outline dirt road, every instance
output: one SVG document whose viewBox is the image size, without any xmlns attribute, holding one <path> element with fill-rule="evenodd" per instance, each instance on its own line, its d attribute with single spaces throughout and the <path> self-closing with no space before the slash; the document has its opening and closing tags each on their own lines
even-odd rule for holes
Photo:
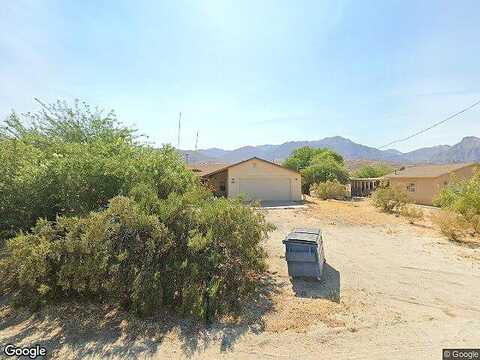
<svg viewBox="0 0 480 360">
<path fill-rule="evenodd" d="M 239 324 L 224 322 L 207 329 L 194 327 L 187 321 L 173 321 L 169 319 L 135 320 L 104 309 L 100 315 L 98 309 L 79 306 L 76 310 L 65 309 L 69 315 L 61 317 L 58 309 L 43 310 L 38 316 L 13 315 L 11 310 L 4 306 L 0 323 L 0 344 L 11 342 L 18 344 L 40 343 L 45 345 L 56 358 L 168 358 L 297 359 L 440 359 L 443 347 L 480 347 L 480 249 L 460 246 L 443 239 L 431 226 L 428 220 L 419 225 L 410 225 L 400 218 L 379 213 L 368 203 L 317 202 L 309 204 L 308 209 L 268 210 L 267 219 L 278 227 L 265 245 L 269 255 L 270 282 L 273 294 L 263 306 L 253 304 L 247 319 Z M 292 281 L 288 278 L 282 241 L 285 235 L 295 227 L 319 227 L 323 230 L 327 266 L 323 282 Z"/>
</svg>

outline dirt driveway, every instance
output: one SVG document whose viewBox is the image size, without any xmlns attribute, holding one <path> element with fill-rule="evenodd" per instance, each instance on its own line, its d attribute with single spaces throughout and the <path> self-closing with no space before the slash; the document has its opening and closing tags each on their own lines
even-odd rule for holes
<svg viewBox="0 0 480 360">
<path fill-rule="evenodd" d="M 401 218 L 378 213 L 368 202 L 343 202 L 327 201 L 311 203 L 305 209 L 278 209 L 266 211 L 267 219 L 278 227 L 265 245 L 269 255 L 269 276 L 272 293 L 266 304 L 253 304 L 247 319 L 239 324 L 225 322 L 206 329 L 193 327 L 190 322 L 161 318 L 148 320 L 135 320 L 107 308 L 97 309 L 79 305 L 75 308 L 64 309 L 68 315 L 61 316 L 58 308 L 47 309 L 35 316 L 14 314 L 7 306 L 0 309 L 0 344 L 11 342 L 18 344 L 43 343 L 56 358 L 168 358 L 300 359 L 440 359 L 442 347 L 480 347 L 480 249 L 460 246 L 444 240 L 432 227 L 428 219 L 420 225 L 411 225 Z M 285 235 L 295 227 L 320 227 L 323 231 L 327 264 L 325 278 L 322 282 L 292 281 L 288 278 L 282 241 Z"/>
</svg>

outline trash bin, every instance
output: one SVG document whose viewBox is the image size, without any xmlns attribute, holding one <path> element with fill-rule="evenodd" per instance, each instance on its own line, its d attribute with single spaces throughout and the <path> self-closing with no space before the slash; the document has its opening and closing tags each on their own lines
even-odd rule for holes
<svg viewBox="0 0 480 360">
<path fill-rule="evenodd" d="M 322 275 L 323 266 L 325 261 L 321 230 L 319 229 L 298 228 L 289 234 L 283 242 L 285 245 L 285 256 L 288 267 L 288 273 L 290 277 L 308 277 L 320 279 Z"/>
</svg>

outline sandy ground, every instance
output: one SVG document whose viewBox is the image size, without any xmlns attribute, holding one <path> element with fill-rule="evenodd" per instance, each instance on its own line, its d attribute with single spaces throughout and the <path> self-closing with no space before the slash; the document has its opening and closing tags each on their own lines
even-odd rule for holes
<svg viewBox="0 0 480 360">
<path fill-rule="evenodd" d="M 356 202 L 321 201 L 309 203 L 306 209 L 283 209 L 266 211 L 267 219 L 277 226 L 265 245 L 269 255 L 269 272 L 265 278 L 265 292 L 253 300 L 240 322 L 222 322 L 208 328 L 196 326 L 191 321 L 174 319 L 160 313 L 157 318 L 145 320 L 134 319 L 111 308 L 85 304 L 46 308 L 35 315 L 26 312 L 15 312 L 5 305 L 0 308 L 0 344 L 13 343 L 18 345 L 39 344 L 47 347 L 51 357 L 65 359 L 96 358 L 122 358 L 159 359 L 182 358 L 283 359 L 440 359 L 442 347 L 480 347 L 480 248 L 462 246 L 443 239 L 430 224 L 429 215 L 436 210 L 425 208 L 426 220 L 416 225 L 408 224 L 404 219 L 378 212 L 366 201 Z M 323 231 L 327 264 L 322 282 L 288 279 L 282 238 L 295 227 L 320 227 Z"/>
</svg>

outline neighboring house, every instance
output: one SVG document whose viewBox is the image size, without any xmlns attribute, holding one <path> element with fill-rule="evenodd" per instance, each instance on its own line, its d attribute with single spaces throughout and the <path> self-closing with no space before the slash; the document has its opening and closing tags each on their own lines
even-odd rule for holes
<svg viewBox="0 0 480 360">
<path fill-rule="evenodd" d="M 233 164 L 222 166 L 217 165 L 193 166 L 189 166 L 193 171 L 203 178 L 204 183 L 211 187 L 215 194 L 219 196 L 234 197 L 243 194 L 247 200 L 282 201 L 298 201 L 302 200 L 301 186 L 301 177 L 300 173 L 286 168 L 272 162 L 255 157 Z"/>
<path fill-rule="evenodd" d="M 478 166 L 476 163 L 465 163 L 461 164 L 427 165 L 408 167 L 402 170 L 398 170 L 384 177 L 389 180 L 390 186 L 396 186 L 407 192 L 408 195 L 415 203 L 427 205 L 432 205 L 434 199 L 439 193 L 441 189 L 447 185 L 454 178 L 465 180 L 470 178 Z"/>
</svg>

